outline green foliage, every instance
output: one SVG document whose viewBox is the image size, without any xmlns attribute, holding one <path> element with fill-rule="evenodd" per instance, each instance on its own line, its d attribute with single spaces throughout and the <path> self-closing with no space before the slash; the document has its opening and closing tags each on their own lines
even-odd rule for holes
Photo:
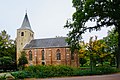
<svg viewBox="0 0 120 80">
<path fill-rule="evenodd" d="M 0 59 L 0 69 L 5 70 L 3 71 L 11 70 L 15 70 L 16 68 L 16 66 L 14 62 L 11 57 L 5 56 L 1 58 Z"/>
<path fill-rule="evenodd" d="M 88 54 L 90 58 L 91 63 L 95 64 L 94 65 L 95 67 L 97 62 L 98 63 L 102 65 L 103 65 L 103 62 L 107 60 L 108 59 L 110 59 L 106 56 L 110 55 L 108 51 L 105 50 L 108 48 L 104 41 L 102 40 L 97 40 L 97 36 L 94 41 L 92 37 L 91 37 L 89 42 L 87 46 L 87 47 L 89 54 Z"/>
<path fill-rule="evenodd" d="M 82 76 L 89 75 L 102 74 L 106 74 L 118 72 L 116 69 L 109 66 L 103 66 L 99 67 L 95 70 L 92 71 L 92 73 L 90 69 L 82 70 L 78 68 L 73 68 L 73 67 L 58 65 L 60 66 L 55 66 L 49 65 L 51 66 L 45 66 L 39 65 L 37 66 L 30 66 L 26 68 L 22 71 L 14 72 L 10 73 L 17 79 L 30 78 L 43 78 L 52 77 L 56 77 L 71 76 Z"/>
<path fill-rule="evenodd" d="M 110 62 L 111 60 L 111 65 L 115 65 L 116 62 L 115 62 L 117 54 L 118 40 L 118 32 L 115 32 L 115 29 L 111 29 L 113 30 L 108 31 L 108 35 L 105 37 L 103 39 L 108 47 L 106 50 L 112 54 L 108 57 L 111 57 Z"/>
<path fill-rule="evenodd" d="M 25 51 L 23 51 L 21 52 L 21 56 L 18 60 L 19 62 L 18 66 L 19 64 L 19 67 L 23 67 L 21 68 L 23 69 L 25 65 L 26 64 L 28 63 L 28 61 L 25 55 L 26 55 Z"/>
<path fill-rule="evenodd" d="M 15 45 L 14 41 L 10 39 L 10 37 L 4 29 L 2 32 L 1 30 L 0 37 L 0 47 L 1 45 L 0 50 L 0 57 L 7 56 L 9 56 L 13 58 L 14 60 L 15 58 Z"/>
<path fill-rule="evenodd" d="M 32 74 L 30 75 L 33 77 L 54 77 L 65 76 L 69 76 L 73 74 L 74 69 L 68 66 L 31 66 L 25 69 L 25 71 Z"/>
<path fill-rule="evenodd" d="M 16 61 L 16 55 L 14 54 L 16 54 L 15 50 L 16 52 L 15 48 L 16 48 L 14 41 L 10 39 L 10 37 L 4 29 L 2 32 L 1 30 L 0 37 L 0 69 L 2 69 L 6 70 L 11 68 L 12 69 L 16 67 L 15 65 Z M 9 64 L 9 68 L 8 66 Z"/>
<path fill-rule="evenodd" d="M 108 65 L 104 65 L 106 66 L 102 66 L 98 67 L 96 71 L 100 73 L 98 74 L 108 74 L 117 72 L 119 71 L 114 68 Z"/>
<path fill-rule="evenodd" d="M 74 68 L 67 66 L 44 66 L 40 65 L 42 66 L 38 65 L 40 66 L 30 66 L 24 69 L 26 70 L 12 73 L 13 76 L 17 78 L 30 78 L 28 77 L 33 78 L 39 78 L 54 77 L 67 76 L 71 76 L 74 75 L 75 71 L 74 73 L 75 69 Z"/>
<path fill-rule="evenodd" d="M 12 62 L 12 58 L 10 57 L 5 56 L 1 58 L 0 57 L 0 62 L 1 64 L 0 65 L 7 65 L 7 66 L 11 64 Z"/>
<path fill-rule="evenodd" d="M 80 76 L 93 75 L 98 75 L 109 74 L 119 72 L 119 70 L 117 70 L 117 69 L 107 65 L 108 66 L 102 66 L 98 67 L 95 69 L 91 71 L 90 69 L 81 70 L 77 70 L 76 72 L 76 76 Z"/>
<path fill-rule="evenodd" d="M 82 67 L 85 63 L 87 63 L 87 60 L 84 58 L 80 58 L 79 61 Z"/>
<path fill-rule="evenodd" d="M 0 77 L 0 80 L 6 80 L 6 78 L 4 77 Z"/>
<path fill-rule="evenodd" d="M 95 67 L 96 69 L 96 64 L 103 65 L 101 66 L 105 65 L 102 63 L 107 62 L 111 62 L 108 60 L 111 60 L 110 52 L 106 50 L 108 49 L 108 47 L 104 41 L 105 40 L 97 40 L 97 36 L 96 35 L 94 40 L 93 37 L 90 37 L 89 43 L 83 43 L 85 42 L 81 43 L 80 44 L 81 47 L 79 51 L 80 64 L 83 65 L 85 63 L 89 63 L 91 68 L 92 71 Z"/>
<path fill-rule="evenodd" d="M 24 71 L 16 71 L 18 72 L 14 72 L 10 73 L 17 79 L 20 79 L 29 78 L 28 73 Z"/>
<path fill-rule="evenodd" d="M 117 59 L 117 66 L 120 70 L 120 26 L 119 28 L 120 24 L 120 17 L 118 17 L 120 14 L 120 1 L 118 0 L 73 0 L 72 3 L 73 1 L 73 6 L 76 10 L 77 11 L 73 14 L 72 21 L 68 20 L 67 21 L 65 27 L 70 29 L 71 31 L 69 32 L 67 41 L 70 46 L 71 44 L 72 50 L 75 50 L 77 47 L 79 43 L 80 39 L 82 39 L 82 34 L 89 30 L 89 32 L 93 31 L 94 30 L 99 31 L 97 30 L 101 30 L 101 27 L 106 27 L 113 26 L 115 27 L 115 31 L 119 32 L 118 33 L 119 38 L 118 39 L 118 46 L 117 50 L 118 48 Z M 88 22 L 93 22 L 96 24 L 91 26 L 85 24 Z"/>
<path fill-rule="evenodd" d="M 0 80 L 6 80 L 5 76 L 0 76 Z"/>
<path fill-rule="evenodd" d="M 118 45 L 117 46 L 118 42 L 118 33 L 117 31 L 116 33 L 114 28 L 108 31 L 108 35 L 102 39 L 106 42 L 106 43 L 108 47 L 108 51 L 110 51 L 112 53 L 116 53 Z"/>
</svg>

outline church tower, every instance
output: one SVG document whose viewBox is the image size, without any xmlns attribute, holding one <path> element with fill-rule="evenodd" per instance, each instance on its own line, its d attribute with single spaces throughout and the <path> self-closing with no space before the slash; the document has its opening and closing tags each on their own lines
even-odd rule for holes
<svg viewBox="0 0 120 80">
<path fill-rule="evenodd" d="M 27 13 L 26 13 L 22 24 L 20 28 L 18 29 L 17 30 L 17 36 L 16 40 L 17 52 L 16 54 L 17 58 L 17 62 L 20 57 L 21 55 L 21 52 L 27 43 L 28 44 L 33 38 L 34 40 L 34 32 L 32 31 L 30 23 L 28 18 Z"/>
</svg>

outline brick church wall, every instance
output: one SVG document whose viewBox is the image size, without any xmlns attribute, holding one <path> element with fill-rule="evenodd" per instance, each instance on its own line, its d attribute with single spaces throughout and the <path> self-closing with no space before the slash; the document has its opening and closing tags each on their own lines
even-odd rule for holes
<svg viewBox="0 0 120 80">
<path fill-rule="evenodd" d="M 26 51 L 26 56 L 28 60 L 29 64 L 28 62 L 28 66 L 31 65 L 42 65 L 43 62 L 45 65 L 64 65 L 77 66 L 75 67 L 79 66 L 78 59 L 78 54 L 76 53 L 74 53 L 74 60 L 71 60 L 71 53 L 69 48 L 47 48 L 41 49 L 43 48 L 39 48 L 37 49 L 33 49 L 27 50 Z M 57 55 L 57 50 L 60 50 L 61 55 L 61 59 L 59 60 L 57 60 L 56 53 Z M 29 60 L 29 51 L 31 50 L 32 52 L 32 61 Z M 42 50 L 44 50 L 45 51 L 44 56 L 44 58 L 46 59 L 42 60 Z"/>
</svg>

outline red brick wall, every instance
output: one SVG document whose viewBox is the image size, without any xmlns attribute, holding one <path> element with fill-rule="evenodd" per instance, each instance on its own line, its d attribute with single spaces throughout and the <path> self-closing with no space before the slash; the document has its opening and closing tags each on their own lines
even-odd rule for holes
<svg viewBox="0 0 120 80">
<path fill-rule="evenodd" d="M 69 48 L 48 48 L 43 49 L 39 48 L 40 49 L 33 49 L 27 50 L 26 51 L 27 56 L 26 54 L 26 56 L 28 60 L 29 64 L 28 62 L 28 65 L 41 65 L 43 61 L 45 64 L 46 65 L 66 65 L 75 66 L 79 66 L 78 60 L 79 62 L 78 58 L 78 54 L 76 51 L 74 54 L 74 60 L 71 60 L 71 54 Z M 61 60 L 57 60 L 56 53 L 58 49 L 60 50 L 61 56 Z M 31 50 L 32 52 L 32 61 L 29 60 L 29 51 Z M 44 50 L 45 51 L 44 56 L 45 60 L 42 60 L 42 50 Z"/>
</svg>

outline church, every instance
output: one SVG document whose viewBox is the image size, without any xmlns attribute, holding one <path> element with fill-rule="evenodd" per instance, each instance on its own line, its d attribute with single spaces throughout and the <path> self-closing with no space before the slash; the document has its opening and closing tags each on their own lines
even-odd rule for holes
<svg viewBox="0 0 120 80">
<path fill-rule="evenodd" d="M 34 33 L 31 27 L 28 17 L 27 13 L 26 13 L 21 26 L 18 30 L 17 28 L 16 46 L 17 48 L 16 54 L 17 62 L 21 55 L 21 51 L 25 51 L 28 62 L 27 66 L 34 65 L 67 65 L 77 67 L 79 66 L 79 63 L 78 52 L 75 52 L 71 54 L 70 48 L 68 47 L 70 47 L 65 40 L 66 38 L 67 37 L 62 37 L 50 38 L 38 39 L 34 39 Z"/>
</svg>

